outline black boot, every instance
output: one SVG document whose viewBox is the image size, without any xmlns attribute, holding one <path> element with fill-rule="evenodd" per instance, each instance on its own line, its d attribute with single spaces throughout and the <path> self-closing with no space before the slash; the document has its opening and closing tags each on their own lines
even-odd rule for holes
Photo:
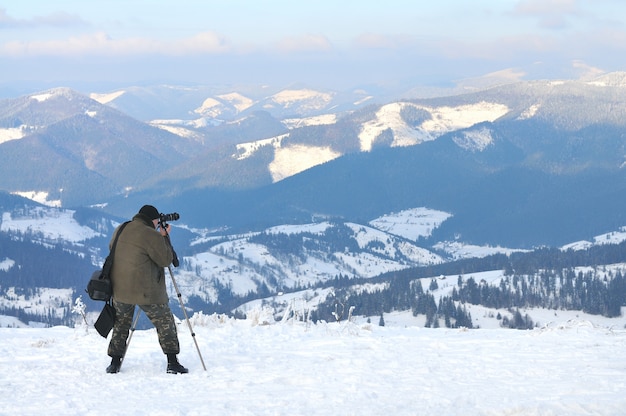
<svg viewBox="0 0 626 416">
<path fill-rule="evenodd" d="M 168 363 L 167 366 L 167 373 L 170 374 L 184 374 L 188 373 L 188 369 L 181 365 L 178 361 L 176 354 L 167 354 Z"/>
<path fill-rule="evenodd" d="M 117 356 L 112 356 L 112 360 L 110 365 L 106 368 L 106 372 L 112 374 L 117 373 L 120 371 L 121 365 L 121 358 L 123 357 Z"/>
</svg>

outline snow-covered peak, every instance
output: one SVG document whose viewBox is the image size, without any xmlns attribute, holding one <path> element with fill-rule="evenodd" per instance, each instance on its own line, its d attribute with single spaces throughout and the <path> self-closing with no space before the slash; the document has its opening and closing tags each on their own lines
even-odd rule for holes
<svg viewBox="0 0 626 416">
<path fill-rule="evenodd" d="M 30 98 L 39 102 L 42 102 L 47 100 L 54 95 L 51 93 L 42 93 L 40 94 L 32 95 Z"/>
<path fill-rule="evenodd" d="M 299 89 L 295 90 L 284 90 L 271 96 L 264 105 L 264 108 L 273 108 L 277 106 L 287 110 L 291 110 L 297 113 L 304 113 L 312 111 L 322 110 L 332 101 L 334 94 L 330 93 L 326 93 L 309 89 Z"/>
<path fill-rule="evenodd" d="M 193 111 L 194 113 L 209 117 L 218 117 L 223 111 L 223 104 L 215 98 L 210 97 L 205 99 L 201 105 Z"/>
<path fill-rule="evenodd" d="M 509 108 L 505 105 L 496 103 L 483 102 L 453 107 L 446 106 L 431 107 L 405 102 L 397 102 L 381 106 L 374 119 L 363 124 L 359 137 L 362 151 L 369 151 L 379 136 L 385 131 L 390 129 L 395 137 L 391 146 L 408 146 L 435 139 L 444 134 L 456 130 L 470 127 L 475 124 L 487 121 L 493 121 L 509 112 Z M 416 126 L 409 125 L 402 116 L 402 111 L 408 107 L 429 113 L 430 117 Z"/>
<path fill-rule="evenodd" d="M 586 82 L 590 85 L 606 87 L 626 87 L 626 72 L 611 72 L 613 73 L 606 74 L 588 82 Z"/>
<path fill-rule="evenodd" d="M 71 99 L 76 95 L 71 88 L 64 87 L 55 88 L 45 91 L 41 92 L 37 94 L 30 95 L 29 98 L 38 102 L 44 102 L 49 100 L 53 98 L 60 97 Z"/>
<path fill-rule="evenodd" d="M 375 143 L 376 139 L 385 131 L 389 129 L 393 132 L 394 139 L 391 146 L 408 146 L 431 140 L 435 138 L 427 132 L 422 129 L 412 127 L 408 125 L 402 116 L 402 110 L 407 107 L 420 108 L 417 105 L 403 102 L 395 102 L 383 106 L 376 112 L 375 118 L 363 124 L 359 136 L 361 151 L 370 151 Z"/>
<path fill-rule="evenodd" d="M 218 95 L 218 99 L 219 98 L 229 103 L 240 112 L 245 110 L 249 108 L 254 104 L 254 100 L 253 100 L 238 93 L 230 93 L 226 94 Z"/>
<path fill-rule="evenodd" d="M 102 104 L 107 104 L 113 101 L 126 93 L 126 91 L 124 90 L 121 90 L 110 93 L 92 93 L 88 96 L 92 99 Z"/>
<path fill-rule="evenodd" d="M 230 93 L 222 94 L 213 97 L 209 97 L 204 100 L 201 105 L 193 110 L 194 113 L 201 115 L 204 117 L 217 118 L 236 115 L 248 109 L 254 105 L 255 101 L 239 93 L 234 92 Z"/>
<path fill-rule="evenodd" d="M 506 105 L 482 101 L 478 103 L 458 106 L 454 107 L 445 106 L 432 108 L 426 107 L 421 107 L 430 112 L 432 116 L 429 120 L 424 121 L 421 126 L 425 130 L 437 135 L 441 135 L 451 131 L 469 127 L 478 123 L 487 121 L 492 122 L 508 113 L 509 109 Z"/>
</svg>

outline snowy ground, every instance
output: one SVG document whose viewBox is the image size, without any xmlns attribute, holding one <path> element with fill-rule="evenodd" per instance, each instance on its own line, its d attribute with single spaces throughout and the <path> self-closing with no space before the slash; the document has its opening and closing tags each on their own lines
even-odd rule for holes
<svg viewBox="0 0 626 416">
<path fill-rule="evenodd" d="M 165 359 L 158 346 L 154 329 L 135 331 L 121 373 L 113 375 L 104 373 L 109 360 L 106 354 L 107 341 L 86 326 L 43 328 L 0 328 L 0 415 L 98 415 L 121 414 L 146 415 L 454 415 L 626 415 L 626 332 L 622 324 L 610 326 L 579 320 L 556 322 L 531 331 L 499 329 L 432 329 L 351 322 L 310 325 L 292 322 L 258 325 L 259 319 L 236 320 L 210 316 L 197 315 L 191 318 L 207 371 L 203 369 L 188 328 L 183 321 L 179 329 L 182 351 L 179 360 L 191 370 L 186 376 L 165 374 Z"/>
</svg>

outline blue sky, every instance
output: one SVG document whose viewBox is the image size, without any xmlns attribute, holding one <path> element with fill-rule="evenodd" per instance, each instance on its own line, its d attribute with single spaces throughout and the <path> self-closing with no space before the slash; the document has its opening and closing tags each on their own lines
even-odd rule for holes
<svg viewBox="0 0 626 416">
<path fill-rule="evenodd" d="M 510 79 L 590 77 L 607 71 L 626 70 L 626 2 L 619 0 L 321 0 L 314 1 L 276 0 L 30 0 L 14 1 L 0 0 L 0 82 L 4 85 L 86 85 L 93 89 L 113 88 L 118 85 L 159 82 L 215 84 L 258 84 L 289 85 L 299 83 L 321 88 L 348 89 L 364 85 L 448 85 L 491 74 Z"/>
</svg>

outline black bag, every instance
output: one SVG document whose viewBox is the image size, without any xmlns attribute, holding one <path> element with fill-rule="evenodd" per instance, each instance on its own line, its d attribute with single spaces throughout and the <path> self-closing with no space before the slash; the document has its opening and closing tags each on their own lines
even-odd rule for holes
<svg viewBox="0 0 626 416">
<path fill-rule="evenodd" d="M 88 283 L 86 290 L 89 296 L 92 300 L 103 301 L 109 301 L 112 295 L 112 284 L 110 276 L 104 274 L 104 267 L 103 269 L 95 271 L 92 275 Z"/>
<path fill-rule="evenodd" d="M 104 306 L 99 316 L 94 325 L 94 326 L 97 331 L 102 337 L 106 338 L 113 327 L 115 322 L 115 315 L 116 317 L 115 309 L 111 303 L 107 301 Z"/>
<path fill-rule="evenodd" d="M 108 302 L 113 294 L 112 282 L 110 276 L 112 270 L 115 248 L 119 237 L 125 226 L 130 222 L 124 222 L 120 228 L 116 236 L 109 254 L 106 259 L 102 269 L 94 272 L 91 277 L 87 285 L 86 291 L 92 300 L 103 301 Z"/>
</svg>

